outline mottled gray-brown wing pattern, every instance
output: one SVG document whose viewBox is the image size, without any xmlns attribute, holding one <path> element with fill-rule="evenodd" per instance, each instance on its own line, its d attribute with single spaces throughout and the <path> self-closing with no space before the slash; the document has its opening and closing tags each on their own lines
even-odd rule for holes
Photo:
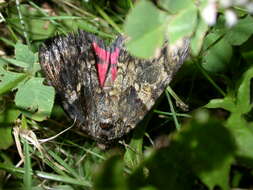
<svg viewBox="0 0 253 190">
<path fill-rule="evenodd" d="M 64 108 L 71 118 L 76 120 L 81 130 L 94 139 L 107 143 L 119 138 L 126 134 L 138 124 L 152 107 L 157 99 L 161 94 L 169 83 L 175 73 L 182 64 L 188 52 L 188 41 L 184 40 L 180 43 L 173 47 L 169 47 L 167 41 L 154 59 L 139 59 L 130 55 L 124 47 L 124 39 L 121 35 L 110 46 L 106 46 L 104 42 L 94 35 L 81 31 L 76 34 L 71 34 L 65 37 L 60 36 L 51 40 L 40 49 L 40 63 L 48 81 L 54 86 L 57 92 L 61 96 Z M 110 56 L 118 49 L 120 50 L 117 60 L 117 78 L 113 80 L 110 71 L 111 64 L 109 67 L 105 82 L 102 87 L 100 83 L 99 84 L 97 66 L 99 58 L 98 51 Z M 92 47 L 95 42 L 99 47 L 97 51 Z"/>
<path fill-rule="evenodd" d="M 40 63 L 43 71 L 46 76 L 48 82 L 55 88 L 57 92 L 60 96 L 62 100 L 64 108 L 67 111 L 71 118 L 83 123 L 85 120 L 86 111 L 84 107 L 86 100 L 83 98 L 84 96 L 83 86 L 91 87 L 91 78 L 84 80 L 83 73 L 90 73 L 95 72 L 90 69 L 95 63 L 95 57 L 92 51 L 91 43 L 94 36 L 85 32 L 80 32 L 77 34 L 70 34 L 67 36 L 58 36 L 45 42 L 45 44 L 40 48 L 39 55 Z"/>
<path fill-rule="evenodd" d="M 125 120 L 128 120 L 127 124 L 132 128 L 137 125 L 137 124 L 153 106 L 160 95 L 161 95 L 172 79 L 172 78 L 176 72 L 183 63 L 188 53 L 188 48 L 189 44 L 188 40 L 183 40 L 172 47 L 168 46 L 168 42 L 165 42 L 161 49 L 157 52 L 159 52 L 154 58 L 150 59 L 141 59 L 131 56 L 128 51 L 122 48 L 120 55 L 118 59 L 118 75 L 116 80 L 114 83 L 114 88 L 118 88 L 118 91 L 121 93 L 118 105 L 124 114 Z"/>
</svg>

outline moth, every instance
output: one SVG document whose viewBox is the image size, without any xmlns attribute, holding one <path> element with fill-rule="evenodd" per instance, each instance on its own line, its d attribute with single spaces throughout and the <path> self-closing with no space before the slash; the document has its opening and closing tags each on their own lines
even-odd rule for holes
<svg viewBox="0 0 253 190">
<path fill-rule="evenodd" d="M 76 33 L 72 33 L 65 36 L 58 36 L 45 42 L 41 47 L 39 51 L 39 61 L 46 78 L 60 96 L 62 101 L 63 107 L 69 116 L 76 121 L 78 127 L 86 134 L 92 138 L 100 142 L 107 143 L 118 139 L 131 130 L 142 120 L 146 113 L 150 110 L 169 83 L 174 75 L 183 63 L 188 53 L 189 45 L 188 40 L 184 39 L 172 47 L 166 40 L 156 57 L 149 59 L 142 59 L 132 56 L 126 49 L 124 45 L 126 38 L 122 36 L 117 37 L 108 47 L 104 41 L 95 35 L 81 30 Z"/>
</svg>

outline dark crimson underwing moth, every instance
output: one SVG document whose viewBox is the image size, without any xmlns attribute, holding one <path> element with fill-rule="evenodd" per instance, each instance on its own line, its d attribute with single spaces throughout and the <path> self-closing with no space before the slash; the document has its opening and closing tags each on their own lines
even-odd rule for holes
<svg viewBox="0 0 253 190">
<path fill-rule="evenodd" d="M 160 96 L 182 64 L 187 55 L 189 42 L 185 39 L 173 46 L 169 46 L 166 41 L 155 58 L 149 59 L 140 59 L 133 56 L 128 53 L 124 46 L 125 39 L 122 35 L 118 37 L 108 46 L 98 37 L 92 34 L 82 31 L 80 31 L 75 34 L 70 34 L 66 36 L 59 36 L 45 42 L 39 50 L 39 61 L 46 78 L 55 89 L 62 99 L 62 103 L 65 110 L 72 119 L 75 120 L 79 128 L 86 134 L 99 142 L 108 143 L 121 137 L 135 127 L 152 107 L 155 103 L 156 99 Z"/>
</svg>

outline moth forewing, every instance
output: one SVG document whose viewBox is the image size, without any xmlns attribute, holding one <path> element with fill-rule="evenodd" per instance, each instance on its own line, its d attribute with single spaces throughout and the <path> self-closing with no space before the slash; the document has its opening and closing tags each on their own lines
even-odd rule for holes
<svg viewBox="0 0 253 190">
<path fill-rule="evenodd" d="M 79 128 L 86 134 L 96 140 L 104 143 L 108 143 L 121 137 L 127 133 L 139 123 L 154 104 L 171 80 L 173 76 L 185 59 L 188 51 L 188 41 L 184 40 L 171 48 L 166 41 L 163 47 L 157 53 L 156 57 L 152 59 L 140 59 L 130 55 L 124 47 L 125 37 L 119 36 L 110 46 L 106 46 L 103 40 L 92 34 L 80 30 L 78 33 L 65 36 L 58 36 L 48 41 L 40 50 L 39 54 L 41 67 L 46 77 L 55 88 L 61 97 L 64 108 L 71 118 L 77 122 Z"/>
</svg>

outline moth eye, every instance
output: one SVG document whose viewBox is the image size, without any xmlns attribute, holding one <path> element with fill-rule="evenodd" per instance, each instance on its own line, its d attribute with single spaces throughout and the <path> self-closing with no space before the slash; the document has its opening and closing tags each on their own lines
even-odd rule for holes
<svg viewBox="0 0 253 190">
<path fill-rule="evenodd" d="M 105 123 L 101 123 L 99 124 L 100 128 L 105 129 L 110 129 L 112 126 L 112 124 Z"/>
</svg>

